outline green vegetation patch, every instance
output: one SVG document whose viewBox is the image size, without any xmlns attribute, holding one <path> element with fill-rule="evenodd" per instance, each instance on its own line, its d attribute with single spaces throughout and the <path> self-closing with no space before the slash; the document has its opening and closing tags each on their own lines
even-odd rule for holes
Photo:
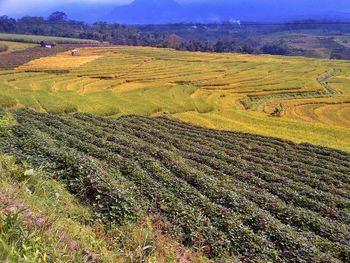
<svg viewBox="0 0 350 263">
<path fill-rule="evenodd" d="M 134 224 L 130 224 L 120 227 L 113 225 L 104 225 L 95 220 L 91 207 L 78 202 L 78 200 L 67 191 L 64 184 L 53 179 L 46 173 L 40 169 L 36 170 L 24 163 L 19 165 L 14 158 L 0 153 L 0 261 L 11 263 L 26 262 L 45 263 L 68 262 L 66 263 L 85 262 L 173 262 L 182 257 L 200 263 L 209 261 L 201 255 L 192 253 L 180 247 L 177 243 L 162 235 L 154 225 L 155 219 L 144 218 Z"/>
<path fill-rule="evenodd" d="M 12 34 L 0 33 L 0 40 L 7 41 L 21 42 L 30 43 L 39 43 L 42 41 L 51 41 L 62 44 L 99 44 L 99 42 L 94 40 L 78 39 L 74 38 L 54 37 L 47 36 L 33 35 Z"/>
<path fill-rule="evenodd" d="M 164 117 L 153 118 L 134 116 L 127 116 L 116 119 L 99 117 L 81 113 L 65 116 L 60 116 L 23 109 L 14 112 L 17 123 L 0 141 L 3 150 L 37 166 L 41 166 L 55 178 L 65 183 L 71 192 L 91 206 L 95 217 L 106 223 L 123 224 L 134 221 L 145 213 L 158 219 L 158 227 L 195 251 L 199 251 L 216 260 L 235 260 L 261 262 L 293 262 L 297 261 L 314 262 L 346 262 L 350 260 L 350 232 L 348 226 L 350 222 L 349 208 L 350 204 L 350 155 L 344 152 L 305 144 L 298 145 L 284 140 L 242 133 L 217 131 L 189 125 Z"/>
</svg>

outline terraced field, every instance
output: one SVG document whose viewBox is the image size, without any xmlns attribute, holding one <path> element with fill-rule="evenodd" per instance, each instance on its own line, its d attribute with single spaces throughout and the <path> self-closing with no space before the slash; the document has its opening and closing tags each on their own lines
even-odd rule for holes
<svg viewBox="0 0 350 263">
<path fill-rule="evenodd" d="M 24 43 L 8 41 L 0 41 L 0 45 L 7 46 L 8 48 L 6 52 L 7 53 L 9 53 L 15 51 L 24 50 L 30 48 L 36 47 L 37 45 L 38 44 L 28 43 Z M 1 53 L 3 54 L 2 51 Z"/>
<path fill-rule="evenodd" d="M 158 227 L 191 248 L 202 252 L 214 259 L 234 259 L 248 262 L 349 262 L 350 258 L 350 154 L 307 144 L 298 145 L 278 139 L 235 132 L 225 132 L 192 126 L 164 117 L 127 116 L 118 118 L 106 118 L 85 114 L 60 116 L 23 109 L 12 112 L 17 124 L 0 137 L 0 144 L 3 150 L 50 172 L 54 177 L 66 183 L 71 192 L 90 204 L 98 217 L 109 222 L 125 223 L 133 220 L 145 211 L 158 221 Z"/>
<path fill-rule="evenodd" d="M 350 151 L 349 113 L 350 107 L 350 62 L 346 61 L 320 60 L 295 57 L 259 56 L 236 54 L 215 54 L 180 52 L 164 49 L 136 47 L 101 47 L 99 48 L 80 48 L 80 56 L 73 57 L 67 52 L 25 62 L 13 69 L 0 71 L 0 105 L 5 106 L 23 106 L 52 113 L 88 112 L 104 116 L 118 116 L 126 114 L 139 114 L 147 116 L 167 114 L 184 121 L 212 128 L 247 132 L 278 137 L 296 142 L 307 142 Z M 272 117 L 271 114 L 278 106 L 282 106 L 281 117 Z"/>
<path fill-rule="evenodd" d="M 42 41 L 53 41 L 60 44 L 99 44 L 99 42 L 94 40 L 89 40 L 79 39 L 60 37 L 55 37 L 36 35 L 15 34 L 12 34 L 0 33 L 0 40 L 3 41 L 21 42 L 26 43 L 34 43 L 38 44 Z"/>
</svg>

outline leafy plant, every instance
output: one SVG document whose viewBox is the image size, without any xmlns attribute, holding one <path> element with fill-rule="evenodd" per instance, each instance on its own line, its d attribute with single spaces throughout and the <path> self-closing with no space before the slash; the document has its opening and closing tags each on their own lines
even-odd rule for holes
<svg viewBox="0 0 350 263">
<path fill-rule="evenodd" d="M 184 245 L 203 253 L 214 259 L 234 258 L 239 260 L 292 262 L 296 260 L 315 261 L 349 261 L 349 231 L 350 215 L 347 211 L 350 204 L 350 196 L 348 191 L 350 166 L 348 153 L 305 144 L 299 145 L 279 139 L 235 132 L 216 131 L 190 125 L 163 117 L 151 118 L 136 116 L 126 116 L 116 119 L 99 117 L 81 113 L 63 116 L 39 113 L 24 108 L 14 113 L 18 124 L 0 142 L 3 149 L 37 166 L 42 166 L 56 178 L 66 183 L 70 191 L 80 199 L 93 207 L 95 218 L 108 224 L 123 225 L 136 220 L 145 213 L 152 217 L 160 217 L 162 231 L 170 234 Z M 146 242 L 141 247 L 153 246 L 151 242 Z M 144 257 L 142 252 L 137 258 Z"/>
</svg>

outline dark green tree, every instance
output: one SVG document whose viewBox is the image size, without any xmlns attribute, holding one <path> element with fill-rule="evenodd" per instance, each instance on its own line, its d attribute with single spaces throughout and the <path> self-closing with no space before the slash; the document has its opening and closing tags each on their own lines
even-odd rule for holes
<svg viewBox="0 0 350 263">
<path fill-rule="evenodd" d="M 58 11 L 55 11 L 57 12 L 53 12 L 49 17 L 48 20 L 51 22 L 58 22 L 67 21 L 68 19 L 68 17 L 66 13 Z"/>
</svg>

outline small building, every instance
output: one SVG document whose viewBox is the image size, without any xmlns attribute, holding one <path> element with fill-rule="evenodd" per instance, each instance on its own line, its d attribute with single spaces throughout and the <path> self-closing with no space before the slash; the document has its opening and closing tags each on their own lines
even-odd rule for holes
<svg viewBox="0 0 350 263">
<path fill-rule="evenodd" d="M 74 49 L 70 51 L 72 56 L 76 56 L 79 55 L 79 51 L 76 49 Z"/>
<path fill-rule="evenodd" d="M 40 43 L 41 47 L 50 48 L 55 47 L 57 44 L 55 42 L 51 41 L 41 41 Z"/>
</svg>

